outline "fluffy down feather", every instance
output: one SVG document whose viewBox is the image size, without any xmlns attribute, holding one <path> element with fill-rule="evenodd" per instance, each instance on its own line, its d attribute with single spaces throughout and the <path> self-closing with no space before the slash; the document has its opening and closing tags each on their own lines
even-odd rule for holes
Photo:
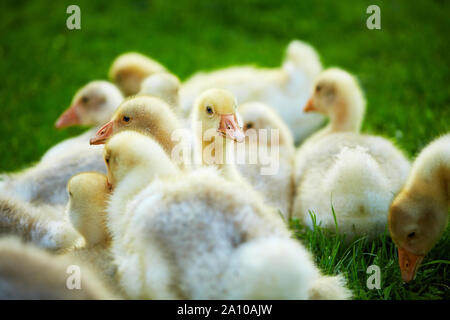
<svg viewBox="0 0 450 320">
<path fill-rule="evenodd" d="M 0 239 L 0 299 L 31 299 L 48 300 L 62 299 L 79 300 L 92 299 L 96 300 L 101 299 L 113 299 L 114 295 L 109 292 L 98 279 L 87 265 L 77 264 L 80 268 L 81 272 L 81 288 L 71 290 L 67 288 L 68 277 L 71 275 L 68 268 L 74 264 L 73 260 L 66 257 L 53 255 L 30 244 L 23 244 L 16 238 L 10 237 Z"/>
<path fill-rule="evenodd" d="M 394 145 L 384 138 L 366 135 L 360 135 L 352 133 L 337 133 L 324 137 L 319 141 L 307 152 L 303 152 L 301 157 L 297 158 L 296 197 L 294 202 L 293 215 L 298 217 L 312 228 L 312 222 L 309 211 L 315 212 L 317 223 L 328 229 L 332 230 L 336 228 L 332 211 L 332 205 L 335 210 L 339 232 L 348 235 L 348 238 L 365 235 L 372 237 L 383 232 L 386 226 L 388 209 L 391 202 L 402 186 L 409 172 L 410 164 L 404 156 Z"/>
<path fill-rule="evenodd" d="M 241 193 L 235 184 L 224 179 L 212 167 L 169 179 L 156 180 L 134 198 L 127 206 L 126 215 L 129 219 L 120 248 L 115 253 L 122 285 L 131 298 L 175 299 L 250 299 L 261 298 L 284 299 L 308 299 L 316 280 L 322 278 L 305 249 L 298 243 L 290 238 L 290 234 L 282 220 L 276 213 L 264 206 L 257 194 Z M 335 291 L 344 293 L 340 298 L 348 298 L 348 291 L 340 285 Z"/>
</svg>

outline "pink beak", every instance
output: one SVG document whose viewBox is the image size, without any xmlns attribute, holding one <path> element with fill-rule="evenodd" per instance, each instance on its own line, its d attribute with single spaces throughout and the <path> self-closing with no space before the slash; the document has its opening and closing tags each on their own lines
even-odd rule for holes
<svg viewBox="0 0 450 320">
<path fill-rule="evenodd" d="M 99 129 L 94 137 L 90 139 L 90 144 L 93 145 L 97 145 L 106 143 L 107 139 L 113 134 L 114 125 L 114 121 L 107 122 L 104 126 Z"/>
<path fill-rule="evenodd" d="M 221 117 L 220 122 L 220 126 L 218 130 L 221 134 L 227 138 L 231 139 L 238 142 L 242 142 L 244 140 L 245 136 L 245 135 L 241 127 L 238 125 L 235 114 L 222 114 Z"/>
<path fill-rule="evenodd" d="M 403 248 L 398 248 L 399 263 L 402 276 L 402 278 L 406 283 L 414 279 L 418 269 L 424 257 L 425 256 L 420 256 L 412 253 Z"/>
<path fill-rule="evenodd" d="M 307 102 L 305 106 L 304 107 L 303 111 L 306 113 L 309 112 L 313 112 L 317 111 L 316 107 L 314 105 L 313 100 L 311 97 Z"/>
<path fill-rule="evenodd" d="M 57 128 L 63 128 L 75 125 L 77 125 L 81 124 L 81 120 L 79 116 L 77 111 L 78 107 L 78 103 L 75 103 L 69 107 L 58 119 L 55 124 L 56 129 Z"/>
</svg>

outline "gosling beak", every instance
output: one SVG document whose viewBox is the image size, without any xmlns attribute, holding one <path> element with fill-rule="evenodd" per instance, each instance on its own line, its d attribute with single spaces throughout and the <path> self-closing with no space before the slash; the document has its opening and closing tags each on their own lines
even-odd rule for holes
<svg viewBox="0 0 450 320">
<path fill-rule="evenodd" d="M 424 257 L 425 256 L 416 255 L 408 251 L 403 248 L 399 248 L 398 251 L 399 261 L 402 278 L 406 283 L 414 279 L 417 271 Z"/>
<path fill-rule="evenodd" d="M 90 139 L 90 143 L 91 145 L 95 145 L 104 144 L 107 140 L 113 133 L 114 123 L 115 122 L 111 121 L 109 122 L 99 129 L 94 137 Z"/>
<path fill-rule="evenodd" d="M 81 120 L 77 112 L 78 106 L 77 102 L 68 108 L 58 119 L 55 124 L 55 127 L 59 129 L 59 128 L 63 128 L 75 125 L 77 125 L 81 124 Z"/>
<path fill-rule="evenodd" d="M 316 112 L 317 110 L 315 106 L 314 107 L 313 99 L 311 98 L 307 101 L 306 105 L 305 105 L 303 110 L 305 113 L 310 112 Z"/>
<path fill-rule="evenodd" d="M 242 129 L 238 124 L 237 119 L 235 114 L 234 113 L 232 114 L 225 114 L 221 115 L 220 124 L 218 131 L 220 133 L 225 137 L 233 140 L 238 142 L 242 142 L 244 140 L 245 136 L 245 135 Z"/>
</svg>

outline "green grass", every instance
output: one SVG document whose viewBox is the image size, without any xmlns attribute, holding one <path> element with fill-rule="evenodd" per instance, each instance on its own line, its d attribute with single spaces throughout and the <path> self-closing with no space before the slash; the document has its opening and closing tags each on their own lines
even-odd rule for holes
<svg viewBox="0 0 450 320">
<path fill-rule="evenodd" d="M 18 170 L 37 160 L 50 146 L 63 139 L 81 132 L 83 128 L 55 131 L 53 124 L 57 117 L 68 105 L 75 90 L 90 80 L 105 78 L 111 61 L 121 52 L 135 50 L 154 57 L 183 79 L 199 69 L 211 69 L 236 64 L 254 63 L 263 66 L 276 66 L 280 64 L 285 46 L 293 38 L 309 41 L 320 53 L 324 66 L 340 66 L 357 75 L 366 93 L 368 108 L 363 131 L 390 137 L 411 157 L 435 137 L 450 130 L 449 49 L 449 1 L 385 1 L 373 0 L 351 1 L 304 1 L 292 0 L 188 1 L 75 1 L 81 8 L 82 30 L 72 32 L 66 28 L 66 8 L 74 1 L 1 1 L 0 7 L 0 69 L 2 76 L 0 91 L 1 110 L 0 129 L 0 171 Z M 450 298 L 448 278 L 450 267 L 444 263 L 428 264 L 421 269 L 415 282 L 408 285 L 400 283 L 395 248 L 387 236 L 370 243 L 360 241 L 345 247 L 337 238 L 318 229 L 314 232 L 307 231 L 300 236 L 316 255 L 319 265 L 328 273 L 347 271 L 350 285 L 358 299 Z M 377 263 L 383 270 L 382 290 L 366 290 L 367 265 Z M 367 30 L 365 9 L 370 4 L 378 4 L 381 9 L 382 30 Z M 449 234 L 448 230 L 444 237 L 423 263 L 449 259 Z M 298 231 L 302 228 L 294 222 L 294 228 Z"/>
<path fill-rule="evenodd" d="M 450 261 L 442 259 L 448 257 L 450 236 L 450 227 L 439 242 L 425 258 L 415 280 L 408 284 L 402 283 L 395 246 L 391 240 L 387 231 L 382 235 L 371 241 L 364 238 L 356 239 L 350 242 L 345 240 L 345 236 L 337 235 L 322 228 L 315 223 L 314 215 L 312 212 L 314 230 L 310 230 L 299 223 L 298 219 L 294 219 L 289 223 L 295 235 L 314 255 L 317 264 L 324 273 L 329 275 L 344 274 L 353 293 L 353 299 L 381 299 L 385 300 L 396 299 L 450 299 L 450 285 L 447 279 L 450 274 Z M 367 280 L 371 274 L 367 274 L 367 268 L 372 265 L 379 266 L 381 273 L 381 288 L 369 290 L 367 286 Z"/>
</svg>

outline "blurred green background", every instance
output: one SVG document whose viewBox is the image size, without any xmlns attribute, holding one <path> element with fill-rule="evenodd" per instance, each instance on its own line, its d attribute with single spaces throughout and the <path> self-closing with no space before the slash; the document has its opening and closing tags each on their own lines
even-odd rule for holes
<svg viewBox="0 0 450 320">
<path fill-rule="evenodd" d="M 0 172 L 19 169 L 40 158 L 44 151 L 57 142 L 83 130 L 79 128 L 60 131 L 53 129 L 54 121 L 67 106 L 76 90 L 90 80 L 106 78 L 109 65 L 116 56 L 125 51 L 135 50 L 154 57 L 183 79 L 200 69 L 211 69 L 237 64 L 255 64 L 263 66 L 279 66 L 289 40 L 296 38 L 309 42 L 317 49 L 325 66 L 340 66 L 357 75 L 367 95 L 368 109 L 363 131 L 392 136 L 411 156 L 435 136 L 450 130 L 449 43 L 450 26 L 448 17 L 450 1 L 300 1 L 296 0 L 272 1 L 263 0 L 211 1 L 147 1 L 2 1 L 0 5 L 0 71 L 3 75 L 0 91 L 2 116 L 0 120 L 0 147 L 3 151 L 0 161 Z M 81 7 L 81 30 L 67 30 L 66 25 L 66 7 L 76 3 Z M 366 7 L 375 3 L 381 7 L 381 30 L 366 29 Z"/>
<path fill-rule="evenodd" d="M 126 51 L 139 51 L 161 62 L 182 79 L 199 70 L 207 70 L 239 64 L 253 64 L 269 67 L 280 66 L 286 45 L 293 39 L 301 39 L 313 45 L 320 54 L 324 67 L 337 66 L 347 69 L 358 77 L 366 94 L 368 105 L 363 131 L 391 137 L 411 158 L 436 136 L 450 131 L 449 46 L 450 22 L 450 1 L 383 1 L 369 0 L 353 1 L 245 0 L 233 1 L 197 0 L 175 1 L 70 1 L 0 1 L 0 71 L 2 75 L 0 93 L 2 115 L 0 119 L 0 172 L 21 169 L 38 160 L 45 150 L 60 140 L 82 132 L 84 128 L 74 128 L 58 131 L 52 126 L 60 113 L 68 106 L 76 90 L 90 80 L 106 78 L 109 66 L 116 56 Z M 302 238 L 316 254 L 318 265 L 329 274 L 350 270 L 349 283 L 357 298 L 450 298 L 448 281 L 449 263 L 438 259 L 448 259 L 450 233 L 448 229 L 444 237 L 427 258 L 430 262 L 413 285 L 405 286 L 400 280 L 394 246 L 387 237 L 364 247 L 358 244 L 345 250 L 327 237 L 318 245 L 306 237 Z M 374 261 L 383 267 L 386 278 L 383 290 L 368 291 L 365 286 L 365 268 Z M 81 30 L 67 30 L 66 25 L 66 7 L 75 3 L 81 7 Z M 371 3 L 381 7 L 381 30 L 370 30 L 366 28 L 367 8 Z M 337 262 L 329 262 L 328 250 L 333 251 Z"/>
</svg>

